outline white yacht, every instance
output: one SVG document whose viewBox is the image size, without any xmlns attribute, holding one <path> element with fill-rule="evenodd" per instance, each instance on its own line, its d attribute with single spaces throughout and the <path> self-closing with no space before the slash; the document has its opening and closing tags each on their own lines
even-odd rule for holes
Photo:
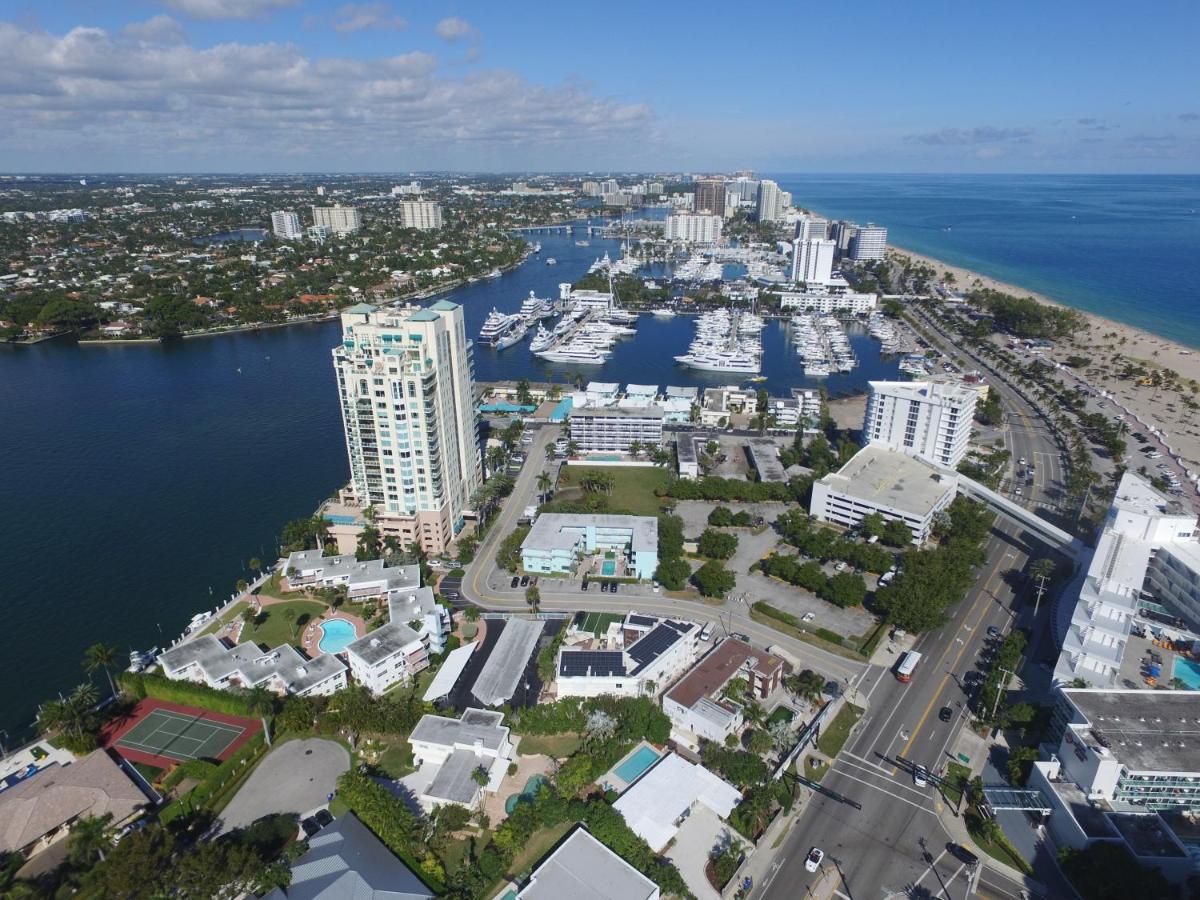
<svg viewBox="0 0 1200 900">
<path fill-rule="evenodd" d="M 531 322 L 549 317 L 554 314 L 554 305 L 551 300 L 536 297 L 534 291 L 529 291 L 529 297 L 522 304 L 519 313 L 527 322 Z"/>
<path fill-rule="evenodd" d="M 701 371 L 748 373 L 757 375 L 761 370 L 761 360 L 753 354 L 738 350 L 713 350 L 711 351 L 694 351 L 687 354 L 675 357 L 675 361 L 689 368 Z"/>
<path fill-rule="evenodd" d="M 539 323 L 536 331 L 530 345 L 530 351 L 536 355 L 550 348 L 554 343 L 556 339 L 554 333 L 546 329 Z"/>
<path fill-rule="evenodd" d="M 499 268 L 495 268 L 488 272 L 485 277 L 489 279 L 499 278 L 502 274 L 502 272 Z"/>
<path fill-rule="evenodd" d="M 667 318 L 675 317 L 676 313 L 673 309 L 667 307 L 658 307 L 651 310 L 652 315 L 656 317 Z"/>
<path fill-rule="evenodd" d="M 548 257 L 546 260 L 546 265 L 552 266 L 557 264 L 557 260 L 553 257 Z"/>
<path fill-rule="evenodd" d="M 571 342 L 555 349 L 538 354 L 541 358 L 551 362 L 573 363 L 579 365 L 602 365 L 606 360 L 607 356 L 594 347 Z"/>
<path fill-rule="evenodd" d="M 533 253 L 540 254 L 542 247 L 541 242 L 536 242 L 533 247 Z"/>
<path fill-rule="evenodd" d="M 502 313 L 494 308 L 486 319 L 479 336 L 479 343 L 484 346 L 489 346 L 498 349 L 504 349 L 513 345 L 523 339 L 526 333 L 527 327 L 521 316 Z"/>
</svg>

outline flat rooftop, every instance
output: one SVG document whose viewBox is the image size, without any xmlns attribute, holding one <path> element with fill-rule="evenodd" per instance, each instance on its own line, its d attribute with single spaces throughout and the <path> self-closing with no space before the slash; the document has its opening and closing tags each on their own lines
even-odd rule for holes
<svg viewBox="0 0 1200 900">
<path fill-rule="evenodd" d="M 730 678 L 734 677 L 745 663 L 752 660 L 754 668 L 767 675 L 784 666 L 784 662 L 781 658 L 755 648 L 737 638 L 727 638 L 696 664 L 686 676 L 672 688 L 668 695 L 672 700 L 689 709 L 699 701 L 721 688 Z"/>
<path fill-rule="evenodd" d="M 774 442 L 768 439 L 753 439 L 748 442 L 747 447 L 751 462 L 763 482 L 771 482 L 782 483 L 788 481 L 786 472 L 779 458 L 778 449 Z"/>
<path fill-rule="evenodd" d="M 475 681 L 471 691 L 483 705 L 498 705 L 511 699 L 535 649 L 543 627 L 542 621 L 512 618 L 507 621 L 504 630 Z"/>
<path fill-rule="evenodd" d="M 821 482 L 838 493 L 858 499 L 873 505 L 900 509 L 921 516 L 931 513 L 944 499 L 947 494 L 955 492 L 955 480 L 953 475 L 940 472 L 933 466 L 919 459 L 879 446 L 867 446 L 861 450 L 837 472 L 825 475 Z"/>
<path fill-rule="evenodd" d="M 522 543 L 522 547 L 537 550 L 562 549 L 574 549 L 580 538 L 580 531 L 587 528 L 610 530 L 626 529 L 630 531 L 630 544 L 634 552 L 647 551 L 656 552 L 658 544 L 658 523 L 655 517 L 642 516 L 550 513 L 539 515 Z"/>
<path fill-rule="evenodd" d="M 1117 509 L 1143 515 L 1162 515 L 1193 516 L 1185 505 L 1179 501 L 1171 498 L 1155 489 L 1148 481 L 1126 471 L 1122 477 L 1111 504 Z"/>
<path fill-rule="evenodd" d="M 1185 853 L 1158 815 L 1151 813 L 1145 814 L 1123 813 L 1114 812 L 1108 814 L 1109 821 L 1121 835 L 1133 850 L 1136 856 L 1143 858 L 1182 858 Z"/>
<path fill-rule="evenodd" d="M 507 736 L 507 729 L 502 726 L 503 713 L 468 708 L 460 719 L 456 719 L 429 714 L 423 715 L 411 733 L 410 740 L 450 747 L 455 746 L 472 747 L 477 741 L 483 749 L 498 751 Z"/>
<path fill-rule="evenodd" d="M 1093 737 L 1132 772 L 1163 772 L 1200 773 L 1200 691 L 1066 689 L 1062 692 L 1087 720 Z"/>
<path fill-rule="evenodd" d="M 653 405 L 646 406 L 589 406 L 572 409 L 568 419 L 601 418 L 656 418 L 661 419 L 664 415 L 663 408 Z"/>
</svg>

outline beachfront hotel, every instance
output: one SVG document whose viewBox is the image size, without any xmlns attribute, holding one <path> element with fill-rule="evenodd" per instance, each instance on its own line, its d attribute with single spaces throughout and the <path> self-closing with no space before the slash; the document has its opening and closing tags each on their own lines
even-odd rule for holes
<svg viewBox="0 0 1200 900">
<path fill-rule="evenodd" d="M 427 553 L 441 553 L 461 530 L 471 497 L 482 483 L 482 465 L 476 437 L 473 366 L 461 305 L 442 300 L 427 308 L 382 309 L 361 303 L 342 313 L 343 341 L 332 350 L 352 478 L 341 499 L 350 505 L 376 510 L 375 525 L 384 536 L 396 536 L 405 546 L 417 540 Z"/>
</svg>

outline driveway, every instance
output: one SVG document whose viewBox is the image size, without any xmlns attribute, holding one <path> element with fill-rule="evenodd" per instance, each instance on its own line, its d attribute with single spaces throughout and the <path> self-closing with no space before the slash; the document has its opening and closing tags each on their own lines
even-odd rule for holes
<svg viewBox="0 0 1200 900">
<path fill-rule="evenodd" d="M 340 743 L 325 739 L 294 740 L 279 745 L 264 758 L 221 815 L 220 834 L 245 826 L 269 814 L 307 814 L 327 804 L 329 794 L 335 792 L 337 777 L 350 768 L 350 754 Z"/>
<path fill-rule="evenodd" d="M 674 842 L 665 854 L 677 867 L 692 893 L 700 900 L 718 900 L 720 895 L 709 883 L 705 870 L 711 850 L 730 841 L 740 842 L 741 838 L 712 811 L 701 803 L 696 803 L 677 833 Z"/>
</svg>

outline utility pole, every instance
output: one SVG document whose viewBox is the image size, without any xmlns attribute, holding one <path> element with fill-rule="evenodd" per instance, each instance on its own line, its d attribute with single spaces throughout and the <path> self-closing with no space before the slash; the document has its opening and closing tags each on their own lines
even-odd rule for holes
<svg viewBox="0 0 1200 900">
<path fill-rule="evenodd" d="M 993 711 L 990 718 L 995 721 L 999 700 L 1007 681 L 1007 680 L 1000 682 L 997 686 L 995 701 L 993 707 Z M 999 672 L 1008 674 L 1010 679 L 1015 676 L 1015 672 L 1000 667 Z"/>
<path fill-rule="evenodd" d="M 1040 606 L 1040 602 L 1045 590 L 1045 581 L 1046 579 L 1044 575 L 1038 575 L 1038 586 L 1035 601 L 1035 609 L 1034 616 L 1036 620 Z"/>
</svg>

